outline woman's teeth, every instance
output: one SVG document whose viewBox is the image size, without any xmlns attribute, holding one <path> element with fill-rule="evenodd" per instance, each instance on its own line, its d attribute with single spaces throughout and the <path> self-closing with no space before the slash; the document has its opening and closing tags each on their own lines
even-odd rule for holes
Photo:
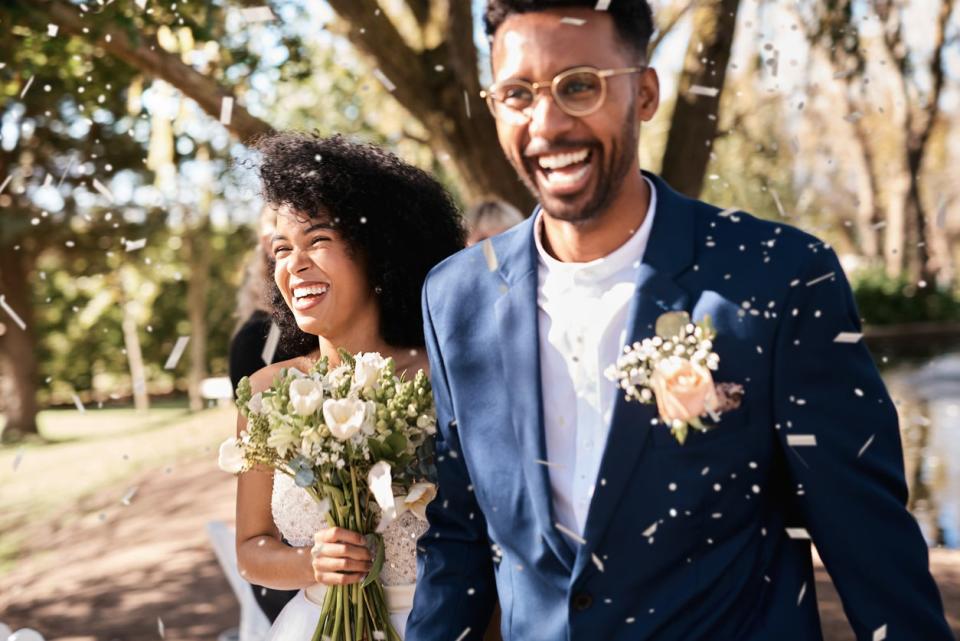
<svg viewBox="0 0 960 641">
<path fill-rule="evenodd" d="M 300 299 L 308 296 L 321 295 L 326 293 L 328 289 L 328 286 L 306 286 L 302 287 L 296 287 L 293 292 L 295 298 Z"/>
</svg>

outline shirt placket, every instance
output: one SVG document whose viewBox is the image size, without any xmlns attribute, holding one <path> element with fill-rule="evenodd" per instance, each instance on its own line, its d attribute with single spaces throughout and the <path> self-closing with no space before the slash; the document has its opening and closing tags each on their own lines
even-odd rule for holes
<svg viewBox="0 0 960 641">
<path fill-rule="evenodd" d="M 590 324 L 581 318 L 571 326 L 574 365 L 573 369 L 576 394 L 576 436 L 574 446 L 574 462 L 573 505 L 578 525 L 581 531 L 584 527 L 596 474 L 596 461 L 601 444 L 598 439 L 599 406 L 598 391 L 595 378 L 597 348 L 595 330 L 591 331 Z M 588 310 L 597 302 L 590 296 L 580 296 Z"/>
</svg>

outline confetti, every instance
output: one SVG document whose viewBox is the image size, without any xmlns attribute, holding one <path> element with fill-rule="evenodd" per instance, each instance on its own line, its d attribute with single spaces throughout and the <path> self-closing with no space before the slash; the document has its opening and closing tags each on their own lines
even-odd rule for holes
<svg viewBox="0 0 960 641">
<path fill-rule="evenodd" d="M 858 453 L 857 458 L 860 458 L 867 449 L 872 443 L 875 437 L 875 434 L 872 434 L 869 438 L 861 448 Z"/>
<path fill-rule="evenodd" d="M 804 582 L 799 593 L 797 601 L 797 605 L 800 605 L 806 592 L 807 587 L 807 583 L 805 582 Z"/>
<path fill-rule="evenodd" d="M 159 634 L 162 639 L 165 638 L 165 627 L 163 622 L 161 618 L 158 617 L 157 622 L 158 630 Z"/>
<path fill-rule="evenodd" d="M 261 357 L 264 363 L 268 365 L 273 363 L 274 356 L 276 351 L 280 336 L 280 330 L 276 323 L 271 323 L 271 326 L 267 336 L 265 344 L 261 354 Z"/>
<path fill-rule="evenodd" d="M 719 93 L 720 89 L 715 87 L 708 87 L 700 85 L 692 85 L 689 90 L 689 94 L 707 97 L 716 97 Z"/>
<path fill-rule="evenodd" d="M 269 22 L 275 20 L 275 16 L 269 6 L 258 6 L 260 7 L 241 8 L 240 11 L 245 22 L 250 23 L 256 23 Z"/>
<path fill-rule="evenodd" d="M 546 460 L 535 459 L 535 462 L 541 465 L 543 465 L 549 467 L 562 467 L 562 465 L 558 463 L 551 462 Z"/>
<path fill-rule="evenodd" d="M 787 444 L 792 447 L 805 446 L 817 446 L 816 435 L 812 434 L 791 434 L 787 436 Z"/>
<path fill-rule="evenodd" d="M 20 448 L 16 453 L 12 463 L 13 472 L 17 471 L 17 470 L 21 463 L 24 455 L 24 449 Z"/>
<path fill-rule="evenodd" d="M 179 336 L 164 366 L 164 370 L 169 370 L 174 369 L 182 356 L 189 341 L 190 336 Z"/>
<path fill-rule="evenodd" d="M 226 96 L 222 99 L 220 115 L 220 122 L 225 125 L 229 125 L 231 123 L 234 98 L 229 96 Z"/>
<path fill-rule="evenodd" d="M 575 532 L 566 527 L 559 523 L 555 523 L 555 527 L 561 532 L 578 543 L 582 545 L 586 545 L 586 540 Z"/>
<path fill-rule="evenodd" d="M 0 194 L 2 194 L 5 189 L 12 179 L 12 175 L 8 175 L 0 185 Z"/>
<path fill-rule="evenodd" d="M 653 524 L 643 531 L 642 535 L 645 537 L 649 537 L 653 535 L 656 531 L 658 526 L 658 522 L 654 522 Z"/>
<path fill-rule="evenodd" d="M 34 80 L 34 76 L 31 76 L 26 83 L 19 96 L 21 100 L 22 100 L 31 87 Z"/>
<path fill-rule="evenodd" d="M 786 218 L 786 214 L 782 204 L 782 202 L 777 191 L 771 188 L 770 192 L 774 200 L 779 214 L 781 218 Z"/>
<path fill-rule="evenodd" d="M 138 5 L 141 10 L 143 10 L 146 8 L 147 0 L 136 0 L 136 4 Z"/>
<path fill-rule="evenodd" d="M 110 201 L 111 203 L 115 202 L 114 196 L 110 190 L 101 182 L 98 179 L 94 178 L 93 183 L 94 188 Z"/>
<path fill-rule="evenodd" d="M 741 210 L 738 208 L 728 208 L 718 213 L 718 216 L 725 218 Z"/>
<path fill-rule="evenodd" d="M 883 624 L 873 632 L 872 641 L 884 641 L 887 637 L 887 624 Z"/>
<path fill-rule="evenodd" d="M 468 627 L 463 630 L 463 631 L 456 639 L 455 641 L 463 641 L 469 634 L 472 628 Z"/>
<path fill-rule="evenodd" d="M 5 299 L 5 295 L 0 295 L 0 305 L 3 309 L 22 330 L 26 330 L 26 323 L 22 319 L 8 304 Z"/>
<path fill-rule="evenodd" d="M 74 393 L 71 396 L 75 406 L 80 413 L 85 413 L 85 407 L 79 397 Z"/>
<path fill-rule="evenodd" d="M 373 70 L 373 75 L 378 79 L 388 92 L 393 92 L 396 88 L 395 84 L 378 68 Z"/>
<path fill-rule="evenodd" d="M 492 272 L 497 270 L 498 266 L 498 260 L 491 239 L 485 239 L 482 243 L 482 250 L 487 263 L 488 270 Z"/>
<path fill-rule="evenodd" d="M 600 572 L 604 572 L 604 567 L 603 563 L 600 558 L 595 554 L 597 553 L 592 553 L 591 556 L 592 561 L 597 568 Z"/>
<path fill-rule="evenodd" d="M 146 244 L 146 238 L 141 239 L 125 241 L 125 251 L 130 252 L 138 250 L 144 248 Z"/>
<path fill-rule="evenodd" d="M 50 37 L 57 37 L 59 30 L 59 26 L 51 23 L 47 25 L 47 35 Z"/>
<path fill-rule="evenodd" d="M 857 332 L 841 332 L 835 337 L 833 342 L 838 343 L 852 344 L 859 342 L 862 338 L 864 334 Z"/>
<path fill-rule="evenodd" d="M 130 506 L 133 499 L 138 491 L 138 486 L 134 486 L 129 488 L 122 498 L 120 503 L 125 506 Z"/>
<path fill-rule="evenodd" d="M 836 272 L 832 272 L 825 274 L 807 282 L 805 286 L 809 287 L 823 281 L 828 279 L 834 277 L 835 273 Z"/>
<path fill-rule="evenodd" d="M 600 11 L 605 11 L 610 7 L 611 0 L 598 0 L 595 6 L 595 10 Z"/>
<path fill-rule="evenodd" d="M 470 99 L 467 91 L 463 90 L 463 95 L 465 106 L 466 114 L 468 118 L 472 118 L 470 103 Z"/>
<path fill-rule="evenodd" d="M 799 540 L 810 539 L 810 536 L 808 532 L 805 528 L 791 528 L 787 527 L 786 530 L 787 535 L 792 539 Z"/>
<path fill-rule="evenodd" d="M 562 17 L 560 23 L 566 24 L 574 26 L 581 26 L 586 24 L 586 20 L 578 18 L 570 17 Z"/>
</svg>

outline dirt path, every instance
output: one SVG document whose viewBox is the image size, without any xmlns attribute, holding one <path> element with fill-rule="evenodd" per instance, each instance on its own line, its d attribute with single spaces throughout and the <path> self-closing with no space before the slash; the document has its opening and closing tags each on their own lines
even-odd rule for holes
<svg viewBox="0 0 960 641">
<path fill-rule="evenodd" d="M 206 540 L 205 525 L 209 520 L 233 521 L 234 480 L 218 470 L 212 457 L 167 470 L 157 469 L 124 484 L 140 487 L 128 507 L 117 503 L 118 490 L 103 491 L 103 500 L 84 516 L 38 527 L 31 535 L 30 556 L 9 573 L 0 577 L 0 619 L 13 629 L 31 626 L 43 633 L 48 641 L 146 641 L 160 639 L 158 619 L 163 621 L 166 641 L 214 641 L 220 632 L 237 624 L 237 604 Z M 930 557 L 956 633 L 960 634 L 960 551 L 933 550 Z M 827 641 L 855 641 L 826 573 L 819 567 L 817 588 Z"/>
</svg>

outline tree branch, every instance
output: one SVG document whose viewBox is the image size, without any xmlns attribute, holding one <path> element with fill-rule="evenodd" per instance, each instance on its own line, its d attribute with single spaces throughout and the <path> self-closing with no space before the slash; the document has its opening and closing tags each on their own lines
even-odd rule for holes
<svg viewBox="0 0 960 641">
<path fill-rule="evenodd" d="M 223 98 L 232 97 L 229 91 L 214 80 L 202 74 L 183 62 L 180 57 L 164 50 L 154 38 L 142 34 L 143 44 L 133 43 L 128 32 L 112 26 L 106 26 L 101 33 L 101 38 L 96 44 L 117 58 L 148 75 L 161 79 L 176 87 L 193 100 L 208 114 L 219 120 Z M 75 6 L 64 0 L 12 0 L 44 24 L 51 22 L 58 24 L 63 31 L 82 38 L 88 37 L 82 31 L 88 25 Z M 226 127 L 244 142 L 273 130 L 270 125 L 249 113 L 245 108 L 234 102 L 231 121 Z"/>
</svg>

